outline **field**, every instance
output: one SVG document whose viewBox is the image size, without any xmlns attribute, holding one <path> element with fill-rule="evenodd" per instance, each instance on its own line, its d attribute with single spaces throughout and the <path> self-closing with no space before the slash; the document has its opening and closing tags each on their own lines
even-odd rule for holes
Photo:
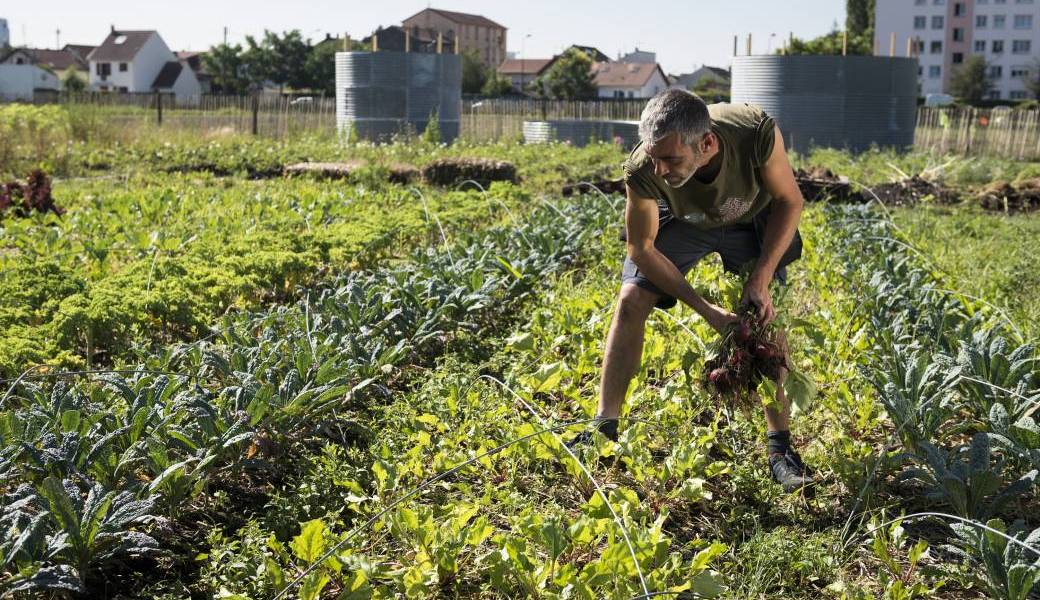
<svg viewBox="0 0 1040 600">
<path fill-rule="evenodd" d="M 561 443 L 588 426 L 595 411 L 603 343 L 615 304 L 624 245 L 617 240 L 624 199 L 614 193 L 561 194 L 563 184 L 616 177 L 624 154 L 616 147 L 523 146 L 509 143 L 441 145 L 410 138 L 383 147 L 310 137 L 272 141 L 239 137 L 82 140 L 61 114 L 23 113 L 40 126 L 6 125 L 19 142 L 0 164 L 0 178 L 21 178 L 36 165 L 53 174 L 53 200 L 65 213 L 0 214 L 0 494 L 0 596 L 18 598 L 647 598 L 1031 598 L 1040 593 L 1040 448 L 1036 284 L 1031 242 L 1040 232 L 1039 214 L 984 211 L 969 198 L 995 181 L 1025 181 L 1040 173 L 1038 163 L 880 152 L 854 156 L 827 150 L 792 159 L 799 168 L 824 167 L 870 187 L 922 173 L 964 194 L 961 204 L 841 204 L 823 196 L 808 205 L 801 226 L 807 249 L 779 303 L 798 367 L 816 383 L 815 399 L 796 412 L 793 435 L 820 481 L 814 495 L 786 495 L 768 478 L 762 417 L 717 404 L 702 385 L 701 368 L 717 335 L 687 307 L 651 314 L 643 360 L 624 409 L 619 442 L 598 438 L 572 456 Z M 519 179 L 485 186 L 393 181 L 402 168 L 460 156 L 512 161 Z M 712 259 L 691 272 L 692 284 L 719 303 L 733 304 L 741 283 Z M 283 166 L 303 160 L 355 161 L 344 179 L 281 176 Z"/>
</svg>

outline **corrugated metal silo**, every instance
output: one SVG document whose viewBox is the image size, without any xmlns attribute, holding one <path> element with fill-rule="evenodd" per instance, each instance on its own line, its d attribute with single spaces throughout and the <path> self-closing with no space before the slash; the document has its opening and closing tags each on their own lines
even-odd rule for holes
<svg viewBox="0 0 1040 600">
<path fill-rule="evenodd" d="M 375 52 L 336 52 L 336 97 L 337 127 L 344 132 L 353 128 L 360 138 L 384 142 L 395 134 L 411 130 L 419 133 L 423 132 L 432 114 L 436 113 L 442 142 L 451 142 L 459 136 L 461 105 L 461 56 L 452 54 L 409 53 L 389 51 Z"/>
<path fill-rule="evenodd" d="M 868 149 L 873 144 L 883 147 L 905 148 L 913 145 L 917 100 L 917 59 L 871 56 L 762 55 L 733 57 L 731 103 L 745 102 L 759 106 L 778 121 L 788 147 L 804 153 L 812 146 L 843 148 L 858 152 Z"/>
</svg>

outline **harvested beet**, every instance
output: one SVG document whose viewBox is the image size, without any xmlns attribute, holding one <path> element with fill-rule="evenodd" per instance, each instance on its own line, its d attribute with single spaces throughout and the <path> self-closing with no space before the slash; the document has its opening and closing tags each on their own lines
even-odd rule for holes
<svg viewBox="0 0 1040 600">
<path fill-rule="evenodd" d="M 738 313 L 739 319 L 717 343 L 716 353 L 705 362 L 704 369 L 705 384 L 715 397 L 733 404 L 750 402 L 751 395 L 763 378 L 778 381 L 782 370 L 788 369 L 786 344 L 780 334 L 773 328 L 760 326 L 752 307 L 744 306 Z"/>
</svg>

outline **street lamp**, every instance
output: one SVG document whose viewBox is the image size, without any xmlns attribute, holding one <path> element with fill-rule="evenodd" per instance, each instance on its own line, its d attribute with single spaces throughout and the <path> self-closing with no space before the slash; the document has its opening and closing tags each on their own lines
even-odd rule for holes
<svg viewBox="0 0 1040 600">
<path fill-rule="evenodd" d="M 524 35 L 521 39 L 521 71 L 520 92 L 523 93 L 525 86 L 525 64 L 524 60 L 525 54 L 524 52 L 526 39 L 531 37 L 533 35 L 528 33 Z"/>
</svg>

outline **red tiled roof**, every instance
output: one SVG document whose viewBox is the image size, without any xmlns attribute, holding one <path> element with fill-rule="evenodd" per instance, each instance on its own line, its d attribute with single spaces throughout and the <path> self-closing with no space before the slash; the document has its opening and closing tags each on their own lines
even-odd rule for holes
<svg viewBox="0 0 1040 600">
<path fill-rule="evenodd" d="M 404 23 L 428 10 L 434 12 L 456 23 L 461 24 L 506 29 L 505 27 L 481 15 L 465 13 L 433 8 L 427 8 L 404 20 Z"/>
<path fill-rule="evenodd" d="M 553 59 L 506 59 L 497 67 L 497 72 L 502 75 L 519 74 L 528 74 L 535 75 L 540 73 Z"/>
<path fill-rule="evenodd" d="M 667 83 L 668 80 L 658 64 L 640 63 L 598 62 L 591 67 L 595 83 L 599 87 L 641 87 L 646 84 L 655 72 L 660 72 L 663 80 Z"/>
</svg>

